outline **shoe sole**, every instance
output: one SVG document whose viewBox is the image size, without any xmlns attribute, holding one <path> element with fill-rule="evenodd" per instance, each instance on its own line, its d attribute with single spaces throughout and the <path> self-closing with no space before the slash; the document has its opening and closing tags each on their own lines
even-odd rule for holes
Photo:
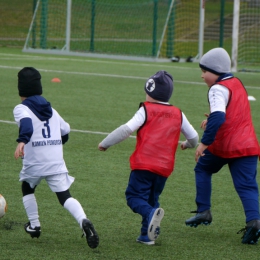
<svg viewBox="0 0 260 260">
<path fill-rule="evenodd" d="M 28 232 L 26 233 L 30 234 L 31 238 L 39 238 L 40 236 L 40 234 L 33 234 Z"/>
<path fill-rule="evenodd" d="M 26 233 L 30 234 L 31 238 L 39 238 L 40 237 L 40 233 L 36 234 L 38 233 L 31 233 L 26 231 Z"/>
<path fill-rule="evenodd" d="M 154 245 L 155 243 L 156 242 L 152 241 L 147 242 L 136 239 L 136 242 L 141 243 L 147 245 Z"/>
<path fill-rule="evenodd" d="M 157 208 L 154 212 L 153 216 L 149 224 L 148 228 L 148 232 L 147 234 L 149 239 L 153 241 L 157 239 L 160 233 L 160 223 L 162 219 L 164 216 L 164 210 L 161 208 Z"/>
<path fill-rule="evenodd" d="M 89 247 L 93 249 L 97 247 L 99 244 L 99 238 L 97 233 L 94 228 L 93 224 L 88 220 L 83 220 L 82 224 L 82 228 L 84 233 L 86 237 L 87 242 Z"/>
<path fill-rule="evenodd" d="M 195 228 L 199 225 L 206 225 L 207 226 L 211 224 L 211 222 L 207 221 L 203 221 L 205 222 L 196 223 L 192 223 L 190 224 L 186 223 L 185 222 L 186 226 L 195 227 Z"/>
</svg>

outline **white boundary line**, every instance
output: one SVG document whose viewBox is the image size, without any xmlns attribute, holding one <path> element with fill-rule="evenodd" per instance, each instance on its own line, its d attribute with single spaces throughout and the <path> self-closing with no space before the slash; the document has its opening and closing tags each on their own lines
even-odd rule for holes
<svg viewBox="0 0 260 260">
<path fill-rule="evenodd" d="M 42 69 L 38 68 L 39 71 L 44 72 L 58 73 L 67 74 L 80 75 L 93 76 L 106 77 L 121 78 L 132 79 L 143 80 L 147 80 L 147 77 L 129 76 L 113 74 L 92 73 L 82 72 L 65 71 L 59 70 L 54 70 Z M 205 85 L 204 82 L 185 81 L 182 81 L 174 80 L 174 82 L 184 84 L 200 85 L 203 86 Z M 18 70 L 22 69 L 22 67 L 8 66 L 6 66 L 0 65 L 0 68 L 5 69 L 11 69 Z M 246 88 L 251 89 L 255 89 L 260 90 L 260 87 L 248 86 L 246 86 Z"/>
<path fill-rule="evenodd" d="M 12 121 L 10 121 L 0 120 L 1 123 L 14 124 L 16 124 L 16 122 Z"/>
<path fill-rule="evenodd" d="M 110 134 L 106 132 L 91 131 L 85 130 L 71 129 L 71 132 L 77 132 L 91 134 L 106 135 Z M 16 124 L 16 122 L 12 121 L 0 120 L 0 123 L 12 124 Z M 129 138 L 133 138 L 136 139 L 136 136 L 134 136 L 130 135 Z M 181 143 L 184 141 L 180 141 L 177 143 Z"/>
<path fill-rule="evenodd" d="M 86 59 L 66 57 L 54 57 L 46 56 L 46 54 L 36 56 L 35 54 L 29 55 L 19 54 L 15 54 L 1 53 L 0 51 L 0 61 L 3 60 L 13 60 L 11 59 L 18 60 L 24 59 L 39 60 L 44 60 L 65 61 L 87 62 L 97 63 L 126 65 L 131 66 L 136 66 L 138 63 L 138 66 L 154 67 L 159 68 L 159 67 L 183 70 L 189 70 L 192 68 L 188 67 L 176 66 L 157 63 L 149 63 L 133 62 L 129 61 L 125 62 L 116 60 L 105 60 L 105 58 L 101 59 Z M 246 72 L 248 75 L 248 73 L 253 74 L 259 74 L 259 72 L 255 72 L 254 71 L 250 72 Z M 191 69 L 196 70 L 200 71 L 199 67 Z M 243 73 L 242 71 L 239 73 Z"/>
<path fill-rule="evenodd" d="M 71 132 L 76 132 L 85 133 L 94 134 L 103 135 L 107 135 L 110 133 L 104 132 L 93 131 L 85 130 L 71 129 Z M 0 123 L 13 124 L 17 124 L 15 123 L 17 122 L 13 121 L 0 120 Z M 131 138 L 137 138 L 134 136 L 128 136 Z"/>
<path fill-rule="evenodd" d="M 111 61 L 94 59 L 66 58 L 54 57 L 50 57 L 30 55 L 24 55 L 10 54 L 0 53 L 0 61 L 3 60 L 17 60 L 17 59 L 21 60 L 25 59 L 38 60 L 45 60 L 64 61 L 72 61 L 90 63 L 95 63 L 112 64 L 134 66 L 152 67 L 153 66 L 157 68 L 159 67 L 168 68 L 172 68 L 188 70 L 189 68 L 187 67 L 173 66 L 162 64 L 164 65 L 160 64 L 156 63 L 157 64 L 149 63 L 150 64 L 144 63 L 135 63 L 130 61 L 128 62 L 124 62 L 116 60 L 115 61 Z M 199 70 L 200 70 L 200 68 L 194 68 L 192 69 Z"/>
</svg>

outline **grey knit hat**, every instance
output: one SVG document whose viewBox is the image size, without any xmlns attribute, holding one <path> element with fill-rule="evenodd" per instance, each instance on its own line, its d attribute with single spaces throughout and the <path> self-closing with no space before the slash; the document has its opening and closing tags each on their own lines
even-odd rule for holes
<svg viewBox="0 0 260 260">
<path fill-rule="evenodd" d="M 217 75 L 219 75 L 232 72 L 231 71 L 231 60 L 229 55 L 224 48 L 214 48 L 209 51 L 202 56 L 199 66 L 201 67 L 201 69 L 211 72 Z"/>
<path fill-rule="evenodd" d="M 168 72 L 161 70 L 149 78 L 145 84 L 144 88 L 147 94 L 154 99 L 160 101 L 164 102 L 168 102 L 172 94 L 173 90 L 173 79 L 171 75 Z"/>
</svg>

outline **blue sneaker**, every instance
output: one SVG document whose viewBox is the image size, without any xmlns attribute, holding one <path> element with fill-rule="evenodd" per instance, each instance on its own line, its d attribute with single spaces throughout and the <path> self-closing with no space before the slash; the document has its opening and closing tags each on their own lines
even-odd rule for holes
<svg viewBox="0 0 260 260">
<path fill-rule="evenodd" d="M 141 235 L 136 239 L 136 243 L 137 242 L 148 245 L 154 245 L 155 243 L 155 242 L 150 240 L 147 235 Z"/>
<path fill-rule="evenodd" d="M 164 216 L 164 210 L 161 208 L 157 208 L 152 210 L 149 216 L 148 225 L 148 234 L 147 234 L 149 239 L 153 241 L 157 239 L 160 233 L 160 223 L 162 219 Z"/>
</svg>

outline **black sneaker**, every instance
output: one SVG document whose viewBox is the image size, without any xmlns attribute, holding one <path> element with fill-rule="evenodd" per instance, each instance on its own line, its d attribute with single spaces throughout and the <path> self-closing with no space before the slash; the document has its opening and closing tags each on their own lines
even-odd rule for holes
<svg viewBox="0 0 260 260">
<path fill-rule="evenodd" d="M 99 244 L 99 238 L 97 232 L 95 230 L 93 225 L 89 219 L 83 219 L 82 224 L 83 233 L 82 238 L 85 234 L 87 242 L 90 248 L 96 248 Z"/>
<path fill-rule="evenodd" d="M 212 222 L 212 217 L 210 209 L 199 213 L 198 211 L 192 211 L 189 213 L 197 213 L 196 215 L 185 221 L 185 224 L 188 226 L 192 227 L 196 227 L 201 224 L 208 225 Z"/>
<path fill-rule="evenodd" d="M 30 224 L 30 222 L 26 223 L 24 226 L 24 230 L 25 228 L 26 233 L 31 234 L 29 235 L 33 238 L 37 237 L 35 238 L 39 238 L 39 237 L 41 233 L 41 227 L 36 227 L 32 228 Z"/>
<path fill-rule="evenodd" d="M 239 233 L 244 232 L 243 236 L 241 237 L 243 245 L 244 244 L 256 244 L 258 241 L 260 237 L 260 220 L 253 220 L 249 222 L 248 222 L 245 228 L 242 229 L 237 232 L 237 234 L 241 234 Z"/>
</svg>

